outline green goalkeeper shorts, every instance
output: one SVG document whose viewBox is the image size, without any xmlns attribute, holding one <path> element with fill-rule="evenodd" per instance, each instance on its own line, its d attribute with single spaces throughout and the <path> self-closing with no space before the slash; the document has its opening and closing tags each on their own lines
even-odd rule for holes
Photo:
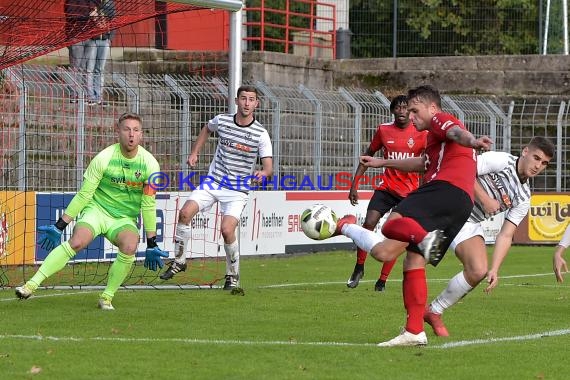
<svg viewBox="0 0 570 380">
<path fill-rule="evenodd" d="M 77 221 L 76 226 L 86 227 L 90 229 L 94 237 L 101 235 L 105 236 L 110 241 L 114 243 L 118 234 L 126 229 L 131 230 L 137 234 L 139 233 L 135 220 L 129 217 L 117 218 L 111 216 L 98 205 L 92 202 L 85 207 Z"/>
</svg>

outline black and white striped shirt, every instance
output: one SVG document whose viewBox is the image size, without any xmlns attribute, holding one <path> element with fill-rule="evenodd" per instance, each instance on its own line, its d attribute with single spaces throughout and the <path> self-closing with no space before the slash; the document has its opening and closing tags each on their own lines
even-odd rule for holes
<svg viewBox="0 0 570 380">
<path fill-rule="evenodd" d="M 477 157 L 477 180 L 480 184 L 490 196 L 499 202 L 500 208 L 494 215 L 505 211 L 505 219 L 518 226 L 523 219 L 527 214 L 530 207 L 531 190 L 527 180 L 521 184 L 517 171 L 517 167 L 518 157 L 505 152 L 490 151 L 482 154 Z M 478 223 L 492 216 L 491 214 L 486 213 L 480 203 L 476 201 L 474 205 L 473 210 L 468 220 L 469 222 Z"/>
<path fill-rule="evenodd" d="M 272 147 L 269 135 L 262 125 L 255 119 L 248 126 L 240 126 L 235 121 L 235 114 L 221 114 L 216 116 L 208 122 L 209 130 L 218 134 L 218 142 L 214 158 L 210 165 L 208 174 L 222 187 L 247 193 L 246 178 L 252 175 L 258 157 L 263 158 L 272 157 Z"/>
</svg>

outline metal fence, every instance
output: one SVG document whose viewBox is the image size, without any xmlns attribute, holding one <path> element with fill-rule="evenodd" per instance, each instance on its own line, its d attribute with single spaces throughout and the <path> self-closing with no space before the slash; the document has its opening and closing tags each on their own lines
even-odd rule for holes
<svg viewBox="0 0 570 380">
<path fill-rule="evenodd" d="M 91 158 L 99 151 L 117 140 L 114 124 L 120 114 L 126 111 L 138 111 L 145 119 L 144 144 L 159 160 L 162 170 L 172 175 L 179 171 L 188 171 L 186 160 L 192 144 L 200 129 L 216 114 L 226 112 L 228 105 L 226 80 L 219 78 L 198 78 L 182 75 L 159 75 L 145 74 L 107 75 L 103 105 L 88 105 L 71 72 L 51 66 L 22 65 L 13 67 L 4 72 L 1 127 L 0 190 L 76 191 L 81 182 L 83 173 Z M 300 181 L 307 176 L 316 184 L 318 180 L 342 172 L 354 172 L 359 154 L 367 147 L 378 124 L 392 120 L 388 100 L 381 92 L 352 88 L 340 88 L 328 91 L 311 89 L 302 85 L 295 87 L 276 86 L 261 82 L 254 82 L 263 96 L 256 116 L 268 129 L 273 142 L 276 177 L 288 176 L 291 181 Z M 569 107 L 567 103 L 545 99 L 528 99 L 499 101 L 495 98 L 453 95 L 443 97 L 443 108 L 459 117 L 474 134 L 492 136 L 496 149 L 518 154 L 533 135 L 547 136 L 557 143 L 556 162 L 534 181 L 536 191 L 568 191 L 570 187 L 568 156 Z M 197 174 L 205 174 L 215 150 L 216 139 L 210 139 L 201 153 Z M 168 191 L 180 190 L 174 181 Z"/>
</svg>

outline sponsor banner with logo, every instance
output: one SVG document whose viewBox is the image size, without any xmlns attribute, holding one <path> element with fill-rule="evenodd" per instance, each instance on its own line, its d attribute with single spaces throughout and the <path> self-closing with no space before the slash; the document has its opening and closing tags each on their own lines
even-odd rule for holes
<svg viewBox="0 0 570 380">
<path fill-rule="evenodd" d="M 32 264 L 35 260 L 35 206 L 36 200 L 34 192 L 2 191 L 0 194 L 0 265 L 13 265 Z"/>
<path fill-rule="evenodd" d="M 557 243 L 561 238 L 570 220 L 570 195 L 554 194 L 536 194 L 531 196 L 531 206 L 528 218 L 528 236 L 532 242 L 546 242 Z"/>
<path fill-rule="evenodd" d="M 363 224 L 372 191 L 359 191 L 360 203 L 355 206 L 350 205 L 347 191 L 255 191 L 250 193 L 248 202 L 239 222 L 240 250 L 242 255 L 282 254 L 292 252 L 308 252 L 353 247 L 352 241 L 344 236 L 340 236 L 322 241 L 315 241 L 306 237 L 301 229 L 300 215 L 302 211 L 317 203 L 328 205 L 341 217 L 349 213 L 356 215 L 359 224 Z M 0 227 L 1 248 L 4 256 L 0 263 L 13 265 L 42 262 L 48 253 L 36 244 L 36 226 L 53 224 L 61 215 L 75 194 L 65 193 L 1 192 L 0 200 L 2 223 Z M 192 235 L 187 252 L 187 257 L 213 257 L 225 255 L 220 228 L 222 218 L 217 203 L 211 209 L 197 215 L 191 221 Z M 188 199 L 190 192 L 157 193 L 157 241 L 160 247 L 170 252 L 170 258 L 174 258 L 174 236 L 179 210 Z M 89 246 L 75 257 L 73 261 L 89 261 L 114 260 L 118 249 L 102 237 L 97 237 Z M 502 223 L 502 216 L 497 216 L 484 224 L 485 240 L 489 243 L 493 243 Z M 146 238 L 142 230 L 137 257 L 143 260 L 146 247 Z M 68 240 L 75 224 L 73 221 L 63 233 L 63 239 Z M 376 233 L 380 233 L 378 229 L 383 220 L 376 229 Z M 137 222 L 141 226 L 141 217 Z"/>
</svg>

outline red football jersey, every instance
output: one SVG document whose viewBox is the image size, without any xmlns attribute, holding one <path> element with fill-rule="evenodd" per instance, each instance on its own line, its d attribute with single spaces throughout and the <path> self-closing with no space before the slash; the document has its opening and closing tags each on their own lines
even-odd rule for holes
<svg viewBox="0 0 570 380">
<path fill-rule="evenodd" d="M 418 132 L 413 124 L 409 123 L 406 127 L 402 129 L 398 127 L 393 122 L 379 125 L 369 147 L 370 152 L 373 154 L 382 149 L 384 159 L 402 159 L 421 156 L 424 152 L 426 145 L 427 131 Z M 387 191 L 404 198 L 410 192 L 418 188 L 421 174 L 412 172 L 405 172 L 390 168 L 386 168 L 381 176 L 380 181 L 374 184 L 375 189 Z"/>
<path fill-rule="evenodd" d="M 464 190 L 473 200 L 474 196 L 474 183 L 476 175 L 476 153 L 474 149 L 463 146 L 451 140 L 447 139 L 446 134 L 447 130 L 452 126 L 457 125 L 462 129 L 466 130 L 465 126 L 456 118 L 452 115 L 447 113 L 437 113 L 432 119 L 431 124 L 431 128 L 428 134 L 426 150 L 426 171 L 424 177 L 426 183 L 433 180 L 439 180 L 446 181 Z"/>
</svg>

